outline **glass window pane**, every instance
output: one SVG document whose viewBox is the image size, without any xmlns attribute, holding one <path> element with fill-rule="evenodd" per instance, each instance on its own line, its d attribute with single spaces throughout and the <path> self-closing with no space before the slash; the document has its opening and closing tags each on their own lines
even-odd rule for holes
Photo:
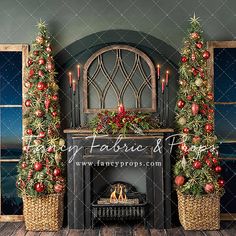
<svg viewBox="0 0 236 236">
<path fill-rule="evenodd" d="M 219 149 L 220 157 L 223 158 L 236 158 L 236 143 L 222 143 L 219 145 Z"/>
<path fill-rule="evenodd" d="M 21 154 L 22 144 L 22 109 L 20 108 L 2 108 L 0 109 L 1 129 L 1 158 L 8 159 L 12 159 L 19 158 Z"/>
<path fill-rule="evenodd" d="M 214 49 L 214 85 L 215 101 L 218 102 L 225 102 L 236 101 L 236 48 L 218 48 Z"/>
<path fill-rule="evenodd" d="M 215 108 L 215 132 L 219 139 L 223 140 L 227 139 L 226 140 L 236 139 L 236 105 L 216 105 Z"/>
<path fill-rule="evenodd" d="M 1 93 L 0 99 L 0 103 L 1 105 L 5 105 L 9 104 L 14 105 L 18 104 L 18 105 L 22 104 L 22 52 L 0 52 L 0 95 Z"/>
<path fill-rule="evenodd" d="M 222 165 L 223 169 L 222 176 L 224 178 L 225 182 L 225 193 L 221 199 L 221 212 L 226 213 L 236 213 L 236 190 L 235 186 L 236 180 L 236 160 L 224 160 L 223 162 L 222 160 Z"/>
<path fill-rule="evenodd" d="M 1 214 L 6 215 L 21 215 L 22 213 L 22 203 L 21 199 L 17 196 L 16 181 L 17 172 L 16 163 L 1 163 Z"/>
</svg>

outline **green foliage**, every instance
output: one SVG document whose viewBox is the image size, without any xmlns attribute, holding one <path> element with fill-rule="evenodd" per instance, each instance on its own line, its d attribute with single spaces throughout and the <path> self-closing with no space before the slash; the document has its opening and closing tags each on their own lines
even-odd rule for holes
<svg viewBox="0 0 236 236">
<path fill-rule="evenodd" d="M 184 177 L 184 183 L 178 182 L 178 178 L 175 178 L 176 188 L 184 194 L 198 195 L 217 192 L 223 192 L 222 186 L 218 185 L 219 175 L 215 170 L 216 166 L 220 165 L 218 157 L 218 151 L 216 145 L 217 138 L 215 136 L 213 130 L 210 129 L 214 127 L 214 107 L 212 90 L 210 86 L 207 64 L 209 53 L 206 48 L 202 35 L 202 30 L 198 19 L 194 16 L 191 20 L 191 24 L 187 36 L 184 40 L 184 45 L 181 51 L 181 63 L 179 69 L 179 79 L 180 87 L 178 95 L 178 103 L 176 107 L 176 113 L 177 129 L 180 136 L 177 160 L 173 171 L 175 177 L 180 176 Z M 195 161 L 200 161 L 202 167 L 197 169 L 194 165 Z M 207 191 L 205 187 L 209 183 L 213 185 L 213 190 Z"/>
<path fill-rule="evenodd" d="M 105 112 L 98 113 L 90 122 L 90 126 L 93 130 L 94 134 L 104 133 L 109 134 L 116 134 L 118 133 L 123 134 L 124 137 L 129 131 L 139 134 L 143 135 L 143 130 L 146 130 L 152 128 L 158 128 L 160 127 L 160 123 L 148 114 L 139 112 L 138 113 L 130 112 L 123 112 L 121 113 L 105 111 Z"/>
<path fill-rule="evenodd" d="M 64 141 L 60 136 L 60 110 L 58 96 L 58 87 L 55 80 L 56 73 L 54 67 L 54 62 L 51 49 L 50 40 L 45 23 L 41 21 L 38 24 L 38 34 L 31 46 L 27 63 L 24 79 L 25 92 L 24 95 L 24 112 L 23 123 L 24 127 L 23 150 L 23 155 L 18 165 L 18 171 L 17 186 L 20 194 L 23 192 L 32 196 L 36 196 L 63 191 L 65 184 L 63 172 L 64 168 L 64 163 L 62 160 L 62 156 L 61 149 L 64 145 Z M 35 167 L 39 162 L 42 167 Z M 37 183 L 41 186 L 41 189 L 36 187 Z"/>
</svg>

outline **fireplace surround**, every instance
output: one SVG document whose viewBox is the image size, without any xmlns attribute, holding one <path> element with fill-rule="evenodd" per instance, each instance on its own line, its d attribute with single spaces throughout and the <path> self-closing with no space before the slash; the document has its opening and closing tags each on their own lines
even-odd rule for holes
<svg viewBox="0 0 236 236">
<path fill-rule="evenodd" d="M 119 151 L 112 149 L 106 151 L 99 149 L 103 145 L 109 147 L 113 147 L 117 139 L 117 136 L 105 136 L 103 135 L 93 136 L 91 130 L 85 129 L 68 129 L 64 131 L 67 135 L 67 147 L 77 147 L 79 148 L 68 149 L 67 159 L 68 163 L 67 168 L 68 187 L 67 196 L 67 218 L 69 228 L 93 228 L 96 216 L 94 209 L 94 201 L 97 200 L 92 193 L 93 185 L 93 168 L 100 163 L 106 163 L 109 169 L 109 164 L 116 162 L 129 164 L 135 162 L 139 163 L 146 168 L 146 187 L 145 202 L 148 205 L 142 210 L 148 213 L 141 216 L 147 228 L 167 228 L 171 227 L 171 207 L 172 203 L 171 198 L 171 148 L 173 129 L 147 130 L 143 136 L 131 134 L 121 138 L 119 143 L 120 147 L 125 145 L 129 147 L 145 147 L 145 150 L 121 150 Z M 106 218 L 101 218 L 101 223 L 106 224 Z M 91 148 L 92 146 L 97 148 Z M 118 166 L 117 168 L 123 168 Z"/>
</svg>

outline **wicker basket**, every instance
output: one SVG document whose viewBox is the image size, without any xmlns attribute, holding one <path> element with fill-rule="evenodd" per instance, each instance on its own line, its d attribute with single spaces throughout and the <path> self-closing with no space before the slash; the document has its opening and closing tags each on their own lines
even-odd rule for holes
<svg viewBox="0 0 236 236">
<path fill-rule="evenodd" d="M 32 197 L 25 194 L 22 195 L 23 201 L 23 212 L 25 221 L 26 229 L 32 231 L 57 231 L 62 227 L 63 215 L 63 199 L 64 193 L 59 193 L 61 194 L 49 194 L 44 196 L 38 197 Z"/>
<path fill-rule="evenodd" d="M 178 197 L 178 206 L 179 216 L 180 222 L 185 230 L 218 230 L 220 227 L 220 194 L 210 194 L 196 197 L 189 195 L 185 195 L 177 191 Z"/>
</svg>

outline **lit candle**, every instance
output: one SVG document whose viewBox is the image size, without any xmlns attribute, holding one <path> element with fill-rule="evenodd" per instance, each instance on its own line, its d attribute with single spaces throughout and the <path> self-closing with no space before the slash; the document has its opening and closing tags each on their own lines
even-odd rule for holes
<svg viewBox="0 0 236 236">
<path fill-rule="evenodd" d="M 119 104 L 118 109 L 118 113 L 121 114 L 125 112 L 125 108 L 123 104 L 121 104 L 123 103 Z"/>
<path fill-rule="evenodd" d="M 80 65 L 77 65 L 77 75 L 79 81 L 80 75 Z"/>
<path fill-rule="evenodd" d="M 160 65 L 158 63 L 157 67 L 157 71 L 158 79 L 160 78 Z"/>
<path fill-rule="evenodd" d="M 166 87 L 168 85 L 169 75 L 169 71 L 167 69 L 166 74 L 165 81 L 166 79 L 165 83 L 166 81 Z"/>
<path fill-rule="evenodd" d="M 164 93 L 165 83 L 165 79 L 162 79 L 161 83 L 162 85 L 162 93 Z"/>
<path fill-rule="evenodd" d="M 70 71 L 68 75 L 69 75 L 68 79 L 69 77 L 69 85 L 71 88 L 72 84 L 72 73 Z"/>
<path fill-rule="evenodd" d="M 72 88 L 74 94 L 76 91 L 76 81 L 74 79 L 72 82 Z"/>
</svg>

